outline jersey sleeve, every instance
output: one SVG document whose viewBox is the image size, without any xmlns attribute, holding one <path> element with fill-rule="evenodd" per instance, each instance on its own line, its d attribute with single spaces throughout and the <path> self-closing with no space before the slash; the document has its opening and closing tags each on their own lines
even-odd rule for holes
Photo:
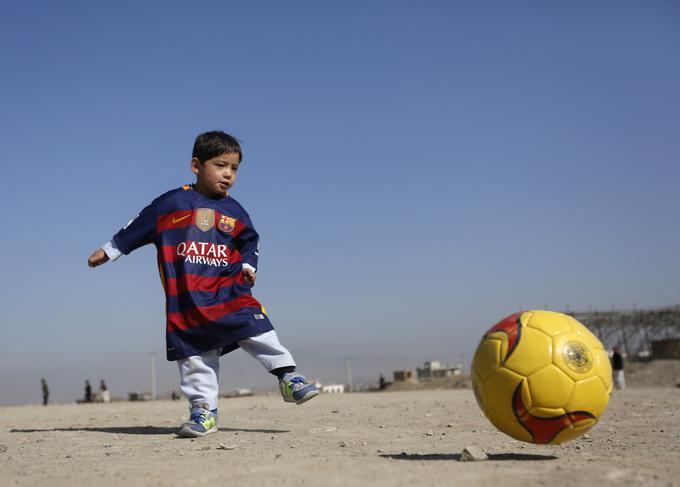
<svg viewBox="0 0 680 487">
<path fill-rule="evenodd" d="M 153 242 L 155 238 L 157 214 L 156 200 L 146 207 L 134 218 L 116 234 L 113 237 L 112 241 L 116 248 L 126 255 L 138 248 L 142 246 Z"/>
<path fill-rule="evenodd" d="M 241 230 L 238 234 L 235 239 L 236 248 L 241 255 L 243 265 L 251 266 L 255 272 L 257 269 L 259 253 L 258 246 L 259 240 L 259 236 L 246 212 L 239 220 L 243 226 Z"/>
</svg>

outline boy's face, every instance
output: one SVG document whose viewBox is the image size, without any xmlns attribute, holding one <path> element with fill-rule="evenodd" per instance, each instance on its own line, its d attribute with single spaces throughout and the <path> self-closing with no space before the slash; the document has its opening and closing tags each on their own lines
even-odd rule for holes
<svg viewBox="0 0 680 487">
<path fill-rule="evenodd" d="M 239 165 L 239 153 L 224 153 L 202 163 L 196 158 L 192 158 L 191 163 L 191 170 L 196 176 L 196 182 L 195 189 L 202 194 L 210 198 L 220 197 L 224 197 L 235 182 Z"/>
</svg>

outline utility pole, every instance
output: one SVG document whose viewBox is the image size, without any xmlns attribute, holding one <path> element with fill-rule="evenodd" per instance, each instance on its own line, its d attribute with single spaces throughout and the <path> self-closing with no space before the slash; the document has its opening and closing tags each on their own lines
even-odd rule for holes
<svg viewBox="0 0 680 487">
<path fill-rule="evenodd" d="M 149 353 L 150 360 L 151 376 L 151 390 L 152 400 L 156 400 L 156 370 L 155 363 L 156 353 Z"/>
<path fill-rule="evenodd" d="M 353 383 L 351 365 L 351 359 L 348 357 L 346 360 L 347 379 L 348 383 L 348 392 L 352 392 L 353 388 Z"/>
</svg>

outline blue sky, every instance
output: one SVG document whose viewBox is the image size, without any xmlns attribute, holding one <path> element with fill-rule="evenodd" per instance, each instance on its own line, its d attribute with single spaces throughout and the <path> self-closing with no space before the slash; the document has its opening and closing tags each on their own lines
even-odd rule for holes
<svg viewBox="0 0 680 487">
<path fill-rule="evenodd" d="M 156 195 L 192 180 L 188 165 L 193 138 L 204 130 L 223 129 L 243 140 L 244 160 L 233 195 L 248 209 L 261 235 L 261 259 L 255 295 L 265 304 L 280 335 L 307 374 L 326 381 L 343 379 L 345 357 L 352 357 L 358 381 L 434 359 L 455 363 L 470 358 L 480 334 L 497 320 L 521 308 L 598 309 L 665 306 L 678 303 L 680 231 L 678 227 L 680 131 L 680 8 L 676 2 L 441 2 L 302 2 L 227 5 L 223 2 L 181 3 L 4 2 L 0 11 L 0 57 L 4 69 L 0 92 L 0 154 L 6 179 L 0 199 L 7 220 L 0 244 L 3 257 L 0 405 L 39 401 L 39 377 L 47 376 L 55 400 L 66 401 L 81 394 L 83 380 L 107 379 L 114 395 L 148 388 L 148 353 L 158 352 L 159 390 L 171 390 L 179 382 L 174 364 L 164 362 L 163 297 L 151 247 L 95 270 L 86 267 L 86 258 Z M 263 386 L 272 382 L 255 361 L 239 352 L 223 358 L 223 388 Z"/>
</svg>

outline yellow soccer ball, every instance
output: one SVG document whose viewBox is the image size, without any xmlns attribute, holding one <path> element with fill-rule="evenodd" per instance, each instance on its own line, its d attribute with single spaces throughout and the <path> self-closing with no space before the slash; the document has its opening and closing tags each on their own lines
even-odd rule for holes
<svg viewBox="0 0 680 487">
<path fill-rule="evenodd" d="M 576 438 L 594 426 L 606 408 L 612 388 L 612 373 L 608 355 L 599 339 L 573 317 L 551 311 L 526 311 L 509 316 L 488 330 L 482 338 L 473 358 L 472 367 L 473 388 L 478 404 L 491 423 L 503 432 L 516 439 L 527 442 L 543 444 L 557 444 Z"/>
</svg>

